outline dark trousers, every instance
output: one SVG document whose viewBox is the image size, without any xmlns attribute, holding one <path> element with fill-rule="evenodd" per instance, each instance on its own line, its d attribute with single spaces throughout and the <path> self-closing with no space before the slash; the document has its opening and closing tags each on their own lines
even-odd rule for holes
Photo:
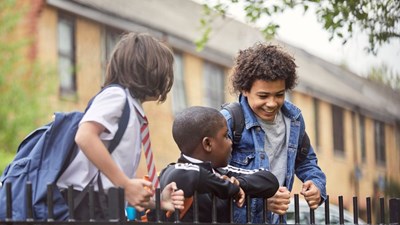
<svg viewBox="0 0 400 225">
<path fill-rule="evenodd" d="M 106 194 L 101 194 L 98 192 L 94 192 L 94 196 L 93 213 L 92 218 L 90 214 L 89 199 L 89 192 L 83 193 L 81 191 L 73 190 L 74 208 L 74 216 L 70 215 L 70 219 L 74 219 L 78 221 L 88 221 L 91 219 L 93 219 L 97 221 L 108 220 L 108 198 Z M 61 192 L 68 205 L 68 190 L 62 190 Z M 76 200 L 81 198 L 80 202 Z"/>
</svg>

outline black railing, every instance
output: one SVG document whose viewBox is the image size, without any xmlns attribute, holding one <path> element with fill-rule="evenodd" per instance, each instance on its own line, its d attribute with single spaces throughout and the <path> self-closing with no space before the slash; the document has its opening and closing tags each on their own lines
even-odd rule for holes
<svg viewBox="0 0 400 225">
<path fill-rule="evenodd" d="M 96 221 L 94 214 L 94 188 L 90 185 L 89 192 L 89 215 L 90 219 L 87 221 L 76 221 L 74 215 L 74 211 L 73 186 L 68 187 L 67 199 L 69 211 L 69 217 L 68 221 L 55 221 L 53 215 L 53 205 L 52 196 L 54 185 L 47 185 L 47 196 L 48 216 L 47 221 L 34 221 L 32 202 L 32 183 L 27 183 L 25 188 L 26 196 L 26 215 L 27 219 L 24 221 L 17 221 L 12 218 L 12 202 L 11 183 L 6 183 L 4 187 L 6 190 L 6 202 L 0 202 L 0 204 L 6 204 L 6 218 L 3 220 L 0 219 L 0 224 L 67 224 L 71 225 L 76 224 L 84 224 L 88 223 L 95 224 L 113 224 L 144 223 L 138 220 L 132 221 L 128 221 L 125 212 L 124 190 L 120 188 L 110 188 L 108 192 L 108 221 Z M 395 224 L 399 225 L 400 221 L 400 198 L 392 198 L 388 200 L 389 216 L 389 221 L 385 221 L 385 198 L 381 197 L 379 203 L 377 210 L 378 217 L 375 224 Z M 160 206 L 160 191 L 158 188 L 155 193 L 156 199 L 155 222 L 146 222 L 149 223 L 164 223 L 168 224 L 170 222 L 166 222 Z M 305 224 L 300 221 L 300 214 L 299 195 L 294 193 L 294 224 Z M 324 205 L 324 224 L 331 224 L 330 199 L 328 195 Z M 371 197 L 366 197 L 366 215 L 367 221 L 363 224 L 372 224 L 372 208 Z M 199 210 L 198 206 L 197 193 L 195 192 L 193 200 L 193 223 L 199 223 Z M 338 213 L 339 220 L 338 224 L 345 224 L 344 215 L 343 196 L 338 196 L 338 205 L 339 209 Z M 353 197 L 353 224 L 360 224 L 359 219 L 358 197 Z M 251 223 L 251 198 L 246 197 L 247 213 L 246 220 L 247 224 Z M 216 197 L 214 195 L 212 207 L 212 223 L 217 223 Z M 309 220 L 306 224 L 316 224 L 315 217 L 315 211 L 309 208 Z M 266 208 L 267 200 L 264 198 L 264 216 L 262 224 L 268 224 Z M 231 217 L 230 218 L 231 223 L 233 223 L 233 202 L 231 199 L 229 208 Z M 179 219 L 179 210 L 175 210 L 175 223 L 182 223 Z M 279 218 L 281 224 L 285 220 L 283 215 Z"/>
</svg>

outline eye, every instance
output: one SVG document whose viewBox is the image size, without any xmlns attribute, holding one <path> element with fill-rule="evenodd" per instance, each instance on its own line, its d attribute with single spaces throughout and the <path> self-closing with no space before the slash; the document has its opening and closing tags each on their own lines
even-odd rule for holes
<svg viewBox="0 0 400 225">
<path fill-rule="evenodd" d="M 261 99 L 265 99 L 268 98 L 268 95 L 259 95 L 258 97 Z"/>
<path fill-rule="evenodd" d="M 228 133 L 225 133 L 224 137 L 227 139 L 229 139 L 229 137 Z"/>
<path fill-rule="evenodd" d="M 284 93 L 279 93 L 275 96 L 280 97 L 284 97 Z"/>
</svg>

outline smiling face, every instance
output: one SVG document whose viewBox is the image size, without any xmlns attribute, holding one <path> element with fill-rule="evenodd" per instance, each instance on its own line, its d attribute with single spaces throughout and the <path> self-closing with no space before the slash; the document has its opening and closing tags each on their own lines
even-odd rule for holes
<svg viewBox="0 0 400 225">
<path fill-rule="evenodd" d="M 249 106 L 256 115 L 260 118 L 265 121 L 272 122 L 274 121 L 277 114 L 281 108 L 284 102 L 285 96 L 285 81 L 283 80 L 268 81 L 260 80 L 256 80 L 253 84 L 249 91 L 244 91 L 243 95 L 247 97 Z"/>
</svg>

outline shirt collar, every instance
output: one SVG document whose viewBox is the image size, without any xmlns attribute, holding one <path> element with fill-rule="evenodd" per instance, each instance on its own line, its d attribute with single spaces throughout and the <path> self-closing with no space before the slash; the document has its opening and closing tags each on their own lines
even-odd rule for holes
<svg viewBox="0 0 400 225">
<path fill-rule="evenodd" d="M 189 156 L 182 154 L 183 157 L 187 160 L 192 163 L 203 163 L 203 161 L 199 160 Z"/>
</svg>

